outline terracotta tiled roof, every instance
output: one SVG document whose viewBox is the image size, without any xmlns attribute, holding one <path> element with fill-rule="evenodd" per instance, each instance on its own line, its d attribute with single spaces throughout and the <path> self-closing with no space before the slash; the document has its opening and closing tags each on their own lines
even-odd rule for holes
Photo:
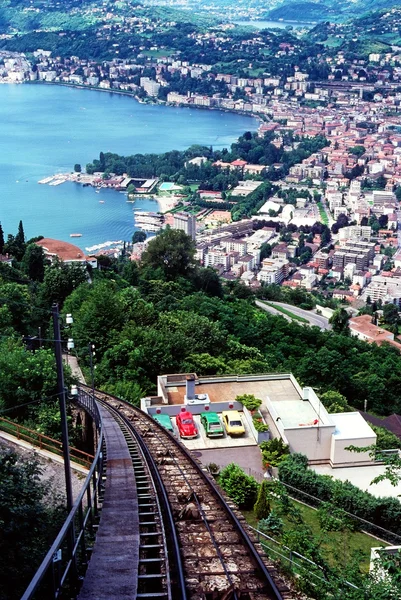
<svg viewBox="0 0 401 600">
<path fill-rule="evenodd" d="M 87 260 L 87 257 L 83 251 L 78 247 L 70 243 L 62 241 L 49 238 L 45 238 L 36 242 L 37 245 L 42 247 L 46 253 L 50 255 L 59 257 L 63 261 L 67 262 L 72 261 L 83 261 Z"/>
</svg>

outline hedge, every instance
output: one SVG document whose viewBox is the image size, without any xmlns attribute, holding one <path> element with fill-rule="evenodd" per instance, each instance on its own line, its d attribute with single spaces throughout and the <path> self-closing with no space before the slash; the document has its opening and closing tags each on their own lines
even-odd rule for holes
<svg viewBox="0 0 401 600">
<path fill-rule="evenodd" d="M 291 491 L 291 495 L 300 499 L 305 500 L 302 491 L 317 498 L 314 502 L 312 498 L 308 503 L 317 506 L 321 503 L 318 501 L 328 502 L 360 518 L 370 522 L 397 535 L 401 535 L 401 503 L 397 498 L 385 497 L 379 498 L 355 486 L 348 481 L 342 482 L 325 475 L 320 475 L 308 468 L 306 457 L 301 454 L 292 454 L 279 465 L 279 480 L 297 489 Z M 364 524 L 363 529 L 369 530 L 369 526 Z"/>
</svg>

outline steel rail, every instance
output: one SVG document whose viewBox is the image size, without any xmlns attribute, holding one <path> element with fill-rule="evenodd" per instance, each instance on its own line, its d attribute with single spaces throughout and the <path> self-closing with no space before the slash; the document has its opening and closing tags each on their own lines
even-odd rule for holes
<svg viewBox="0 0 401 600">
<path fill-rule="evenodd" d="M 283 600 L 282 596 L 276 585 L 265 564 L 238 518 L 234 513 L 217 487 L 217 486 L 201 468 L 197 461 L 195 461 L 186 447 L 171 434 L 167 431 L 149 415 L 140 409 L 125 401 L 111 394 L 95 390 L 95 395 L 99 401 L 103 401 L 107 405 L 104 399 L 106 397 L 121 404 L 139 417 L 155 430 L 159 431 L 161 435 L 166 436 L 186 457 L 213 493 L 228 515 L 231 522 L 236 528 L 267 584 L 269 591 L 275 600 Z M 150 454 L 145 442 L 141 441 L 146 449 L 146 453 Z M 90 389 L 88 386 L 80 384 L 80 387 Z M 152 459 L 156 471 L 158 471 L 157 467 Z"/>
</svg>

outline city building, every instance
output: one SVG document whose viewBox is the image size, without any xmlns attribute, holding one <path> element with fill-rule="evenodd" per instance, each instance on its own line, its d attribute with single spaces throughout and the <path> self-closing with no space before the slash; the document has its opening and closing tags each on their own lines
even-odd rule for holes
<svg viewBox="0 0 401 600">
<path fill-rule="evenodd" d="M 174 214 L 173 228 L 183 231 L 194 240 L 196 239 L 196 216 L 190 214 L 185 212 L 179 212 Z"/>
</svg>

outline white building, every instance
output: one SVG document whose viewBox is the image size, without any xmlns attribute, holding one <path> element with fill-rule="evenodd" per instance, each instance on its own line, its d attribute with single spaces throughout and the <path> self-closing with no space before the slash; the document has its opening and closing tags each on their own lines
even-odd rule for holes
<svg viewBox="0 0 401 600">
<path fill-rule="evenodd" d="M 194 240 L 196 239 L 196 218 L 195 216 L 185 212 L 178 212 L 174 214 L 173 229 L 181 230 L 183 231 Z"/>
</svg>

